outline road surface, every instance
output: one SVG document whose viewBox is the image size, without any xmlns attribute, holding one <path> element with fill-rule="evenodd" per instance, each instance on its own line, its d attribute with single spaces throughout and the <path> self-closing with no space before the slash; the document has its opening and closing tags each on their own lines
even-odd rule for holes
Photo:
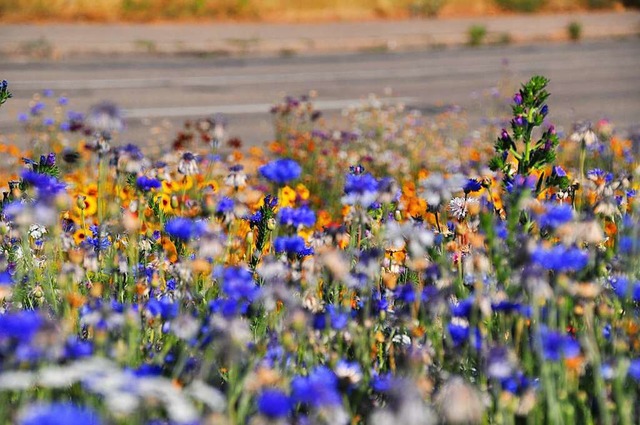
<svg viewBox="0 0 640 425">
<path fill-rule="evenodd" d="M 10 59 L 0 64 L 0 78 L 7 79 L 14 96 L 0 111 L 0 133 L 7 135 L 19 131 L 18 114 L 27 110 L 32 94 L 47 89 L 69 98 L 69 109 L 84 112 L 93 104 L 104 99 L 114 101 L 126 111 L 128 127 L 122 138 L 144 144 L 166 145 L 185 119 L 223 113 L 229 121 L 229 135 L 239 137 L 248 145 L 261 144 L 273 138 L 269 106 L 286 94 L 296 96 L 315 90 L 318 95 L 318 106 L 331 121 L 348 105 L 357 103 L 371 93 L 401 101 L 432 116 L 452 104 L 468 110 L 470 123 L 475 126 L 488 113 L 493 101 L 485 94 L 508 74 L 514 87 L 536 73 L 551 78 L 550 119 L 567 130 L 575 120 L 608 118 L 622 131 L 640 123 L 640 38 L 628 37 L 622 39 L 498 46 L 433 48 L 401 52 L 366 52 L 343 54 L 230 58 L 187 56 L 82 56 L 62 61 Z M 12 140 L 20 144 L 28 143 L 24 135 Z"/>
</svg>

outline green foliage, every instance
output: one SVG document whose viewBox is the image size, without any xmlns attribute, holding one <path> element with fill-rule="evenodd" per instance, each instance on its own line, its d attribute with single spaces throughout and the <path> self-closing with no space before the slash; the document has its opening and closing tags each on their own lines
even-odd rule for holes
<svg viewBox="0 0 640 425">
<path fill-rule="evenodd" d="M 512 107 L 513 115 L 511 122 L 511 135 L 504 129 L 496 141 L 494 147 L 497 155 L 490 161 L 489 167 L 495 171 L 503 171 L 505 181 L 511 179 L 514 173 L 526 177 L 534 170 L 538 170 L 550 165 L 555 161 L 556 155 L 555 149 L 560 142 L 553 126 L 544 131 L 538 141 L 532 141 L 532 133 L 535 128 L 541 126 L 548 111 L 548 107 L 545 102 L 550 94 L 545 90 L 549 80 L 541 76 L 535 76 L 519 90 L 514 97 L 514 103 Z M 509 155 L 517 161 L 517 170 L 514 170 L 508 160 Z"/>
<path fill-rule="evenodd" d="M 442 8 L 445 4 L 447 0 L 414 0 L 410 6 L 410 11 L 412 15 L 422 16 L 433 17 L 437 16 Z"/>
<path fill-rule="evenodd" d="M 487 32 L 485 27 L 481 25 L 474 25 L 469 28 L 468 33 L 468 44 L 471 46 L 478 46 L 482 44 L 486 36 Z"/>
<path fill-rule="evenodd" d="M 640 8 L 640 0 L 622 0 L 622 2 L 625 7 Z"/>
<path fill-rule="evenodd" d="M 582 35 L 582 26 L 579 22 L 573 21 L 567 26 L 568 37 L 569 35 L 570 40 L 575 41 L 577 41 L 581 39 Z"/>
<path fill-rule="evenodd" d="M 6 80 L 2 80 L 0 84 L 0 106 L 4 104 L 6 101 L 12 97 L 12 95 L 8 90 L 8 83 Z"/>
<path fill-rule="evenodd" d="M 547 0 L 496 0 L 496 4 L 503 9 L 511 11 L 520 12 L 530 13 L 535 12 L 539 10 L 543 7 Z"/>
<path fill-rule="evenodd" d="M 615 0 L 586 0 L 586 6 L 590 9 L 608 9 L 613 7 L 616 2 Z"/>
</svg>

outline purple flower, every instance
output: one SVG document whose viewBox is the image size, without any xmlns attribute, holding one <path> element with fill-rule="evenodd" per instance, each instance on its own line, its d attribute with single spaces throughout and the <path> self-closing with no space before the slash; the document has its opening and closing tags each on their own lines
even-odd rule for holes
<svg viewBox="0 0 640 425">
<path fill-rule="evenodd" d="M 523 97 L 522 96 L 519 92 L 515 94 L 513 98 L 513 102 L 517 105 L 521 105 L 523 101 Z"/>
</svg>

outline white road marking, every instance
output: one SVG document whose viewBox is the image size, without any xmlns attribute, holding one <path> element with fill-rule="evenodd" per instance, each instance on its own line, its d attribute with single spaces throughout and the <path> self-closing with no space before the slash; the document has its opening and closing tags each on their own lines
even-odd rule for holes
<svg viewBox="0 0 640 425">
<path fill-rule="evenodd" d="M 149 108 L 141 108 L 124 110 L 124 114 L 126 118 L 144 118 L 201 116 L 210 115 L 218 113 L 226 115 L 259 114 L 263 113 L 268 114 L 273 104 L 271 103 L 254 103 L 252 104 L 234 104 L 214 106 L 179 107 Z M 315 109 L 321 111 L 336 110 L 340 110 L 360 104 L 367 99 L 362 98 L 358 99 L 322 100 L 314 100 L 313 102 Z M 415 98 L 405 97 L 392 97 L 388 98 L 379 98 L 378 101 L 385 103 L 409 103 L 415 101 Z"/>
</svg>

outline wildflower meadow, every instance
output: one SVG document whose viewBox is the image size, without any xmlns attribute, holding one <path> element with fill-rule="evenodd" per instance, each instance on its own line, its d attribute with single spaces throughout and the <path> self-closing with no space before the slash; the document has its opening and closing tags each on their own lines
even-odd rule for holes
<svg viewBox="0 0 640 425">
<path fill-rule="evenodd" d="M 433 118 L 372 98 L 346 111 L 346 128 L 328 128 L 310 97 L 287 97 L 271 108 L 275 137 L 265 146 L 243 147 L 241 141 L 227 137 L 226 120 L 220 116 L 190 120 L 167 147 L 151 147 L 124 143 L 125 121 L 118 106 L 104 101 L 84 113 L 73 111 L 73 100 L 50 91 L 37 94 L 21 116 L 24 151 L 11 144 L 0 145 L 0 183 L 3 193 L 0 216 L 0 423 L 69 425 L 316 424 L 426 425 L 431 424 L 635 424 L 640 422 L 640 205 L 637 199 L 640 136 L 619 134 L 609 121 L 581 122 L 566 131 L 555 130 L 545 76 L 534 76 L 504 100 L 495 117 L 480 128 L 466 129 L 455 109 Z M 0 85 L 0 104 L 11 101 L 11 83 Z"/>
</svg>

